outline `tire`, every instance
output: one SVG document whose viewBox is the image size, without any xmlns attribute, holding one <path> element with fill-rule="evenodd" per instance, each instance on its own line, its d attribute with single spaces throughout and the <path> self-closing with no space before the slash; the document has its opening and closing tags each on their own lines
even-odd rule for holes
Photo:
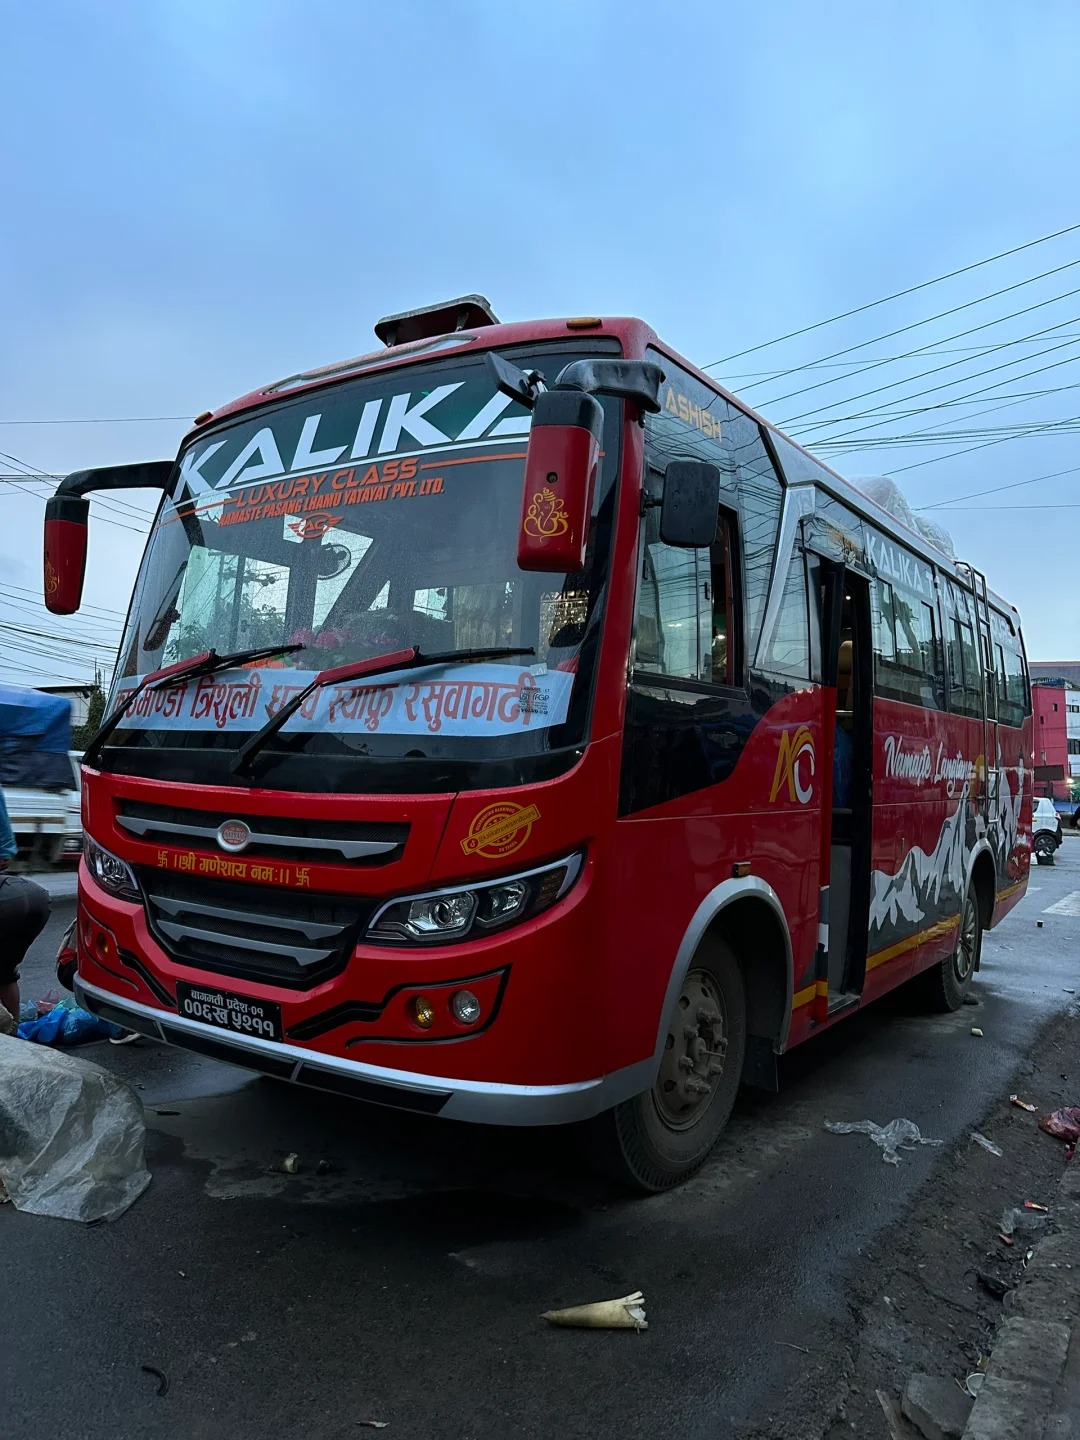
<svg viewBox="0 0 1080 1440">
<path fill-rule="evenodd" d="M 982 925 L 977 896 L 973 887 L 969 887 L 961 912 L 960 927 L 954 952 L 922 977 L 926 999 L 931 1008 L 940 1012 L 953 1012 L 959 1009 L 969 988 L 981 955 Z"/>
<path fill-rule="evenodd" d="M 746 1045 L 746 1004 L 742 974 L 733 952 L 721 942 L 713 942 L 693 959 L 671 1017 L 659 1074 L 652 1089 L 589 1121 L 584 1134 L 592 1162 L 617 1183 L 641 1193 L 657 1193 L 684 1182 L 700 1168 L 716 1144 L 730 1116 L 741 1081 Z"/>
</svg>

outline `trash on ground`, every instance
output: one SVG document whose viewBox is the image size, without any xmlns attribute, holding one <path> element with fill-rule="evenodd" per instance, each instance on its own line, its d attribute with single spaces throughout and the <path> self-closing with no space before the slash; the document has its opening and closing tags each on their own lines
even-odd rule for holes
<svg viewBox="0 0 1080 1440">
<path fill-rule="evenodd" d="M 1048 1134 L 1072 1144 L 1080 1140 L 1080 1107 L 1063 1107 L 1044 1117 L 1039 1122 L 1039 1128 Z"/>
<path fill-rule="evenodd" d="M 389 1427 L 389 1422 L 371 1419 L 366 1419 L 358 1422 L 359 1426 L 375 1429 L 383 1429 Z"/>
<path fill-rule="evenodd" d="M 1012 1237 L 1003 1233 L 999 1233 L 999 1238 L 1006 1246 L 1011 1247 L 1014 1245 L 1014 1241 Z"/>
<path fill-rule="evenodd" d="M 19 1024 L 18 1038 L 49 1046 L 71 1046 L 111 1038 L 124 1033 L 120 1028 L 74 1005 L 55 1004 L 46 1012 L 31 1020 Z"/>
<path fill-rule="evenodd" d="M 1033 1211 L 1045 1213 L 1049 1213 L 1049 1206 L 1028 1200 L 1024 1202 L 1024 1210 Z"/>
<path fill-rule="evenodd" d="M 859 1133 L 868 1135 L 883 1151 L 883 1161 L 894 1165 L 899 1164 L 899 1149 L 912 1149 L 918 1144 L 941 1146 L 943 1141 L 922 1136 L 919 1127 L 910 1120 L 898 1118 L 883 1127 L 869 1120 L 857 1122 L 824 1122 L 824 1129 L 835 1134 Z"/>
<path fill-rule="evenodd" d="M 17 1023 L 13 1015 L 0 1003 L 0 1034 L 14 1036 L 17 1031 Z"/>
<path fill-rule="evenodd" d="M 966 1392 L 973 1397 L 977 1396 L 985 1380 L 985 1373 L 981 1371 L 975 1371 L 968 1376 L 965 1383 Z"/>
<path fill-rule="evenodd" d="M 1022 1208 L 1007 1208 L 1003 1213 L 1000 1226 L 1001 1233 L 1007 1237 L 1017 1234 L 1024 1235 L 1039 1229 L 1049 1220 L 1048 1213 L 1033 1212 Z"/>
<path fill-rule="evenodd" d="M 325 1159 L 320 1159 L 317 1164 L 316 1169 L 316 1173 L 321 1176 L 325 1176 L 331 1172 L 332 1168 L 331 1162 Z"/>
<path fill-rule="evenodd" d="M 286 1173 L 295 1174 L 299 1171 L 299 1161 L 297 1153 L 293 1152 L 286 1156 L 282 1163 L 281 1169 Z"/>
<path fill-rule="evenodd" d="M 1037 1107 L 1033 1104 L 1022 1099 L 1018 1095 L 1014 1094 L 1009 1097 L 1012 1105 L 1016 1107 L 1032 1113 L 1036 1111 Z"/>
<path fill-rule="evenodd" d="M 144 1160 L 145 1128 L 141 1102 L 127 1083 L 96 1065 L 75 1056 L 0 1035 L 0 1178 L 17 1210 L 87 1223 L 118 1218 L 149 1185 L 151 1177 Z"/>
<path fill-rule="evenodd" d="M 988 1292 L 996 1298 L 1002 1299 L 1013 1287 L 1010 1283 L 984 1271 L 976 1271 L 978 1281 Z"/>
<path fill-rule="evenodd" d="M 971 1132 L 970 1139 L 979 1145 L 993 1155 L 1001 1157 L 1004 1153 L 998 1145 L 979 1132 Z"/>
<path fill-rule="evenodd" d="M 576 1306 L 544 1313 L 540 1316 L 555 1326 L 590 1328 L 626 1328 L 644 1332 L 648 1327 L 644 1306 L 644 1295 L 639 1291 L 619 1299 Z"/>
<path fill-rule="evenodd" d="M 167 1394 L 170 1382 L 166 1374 L 155 1367 L 147 1365 L 140 1366 L 142 1372 L 157 1378 L 159 1382 L 156 1394 L 161 1397 Z"/>
<path fill-rule="evenodd" d="M 972 1027 L 970 1032 L 972 1036 L 979 1038 L 983 1038 L 984 1031 L 978 1027 Z"/>
</svg>

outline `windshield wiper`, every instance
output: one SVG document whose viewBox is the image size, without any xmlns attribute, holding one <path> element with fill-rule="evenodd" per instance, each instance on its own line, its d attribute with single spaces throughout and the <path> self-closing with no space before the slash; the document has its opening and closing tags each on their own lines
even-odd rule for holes
<svg viewBox="0 0 1080 1440">
<path fill-rule="evenodd" d="M 424 654 L 416 647 L 380 655 L 319 672 L 306 687 L 288 700 L 265 725 L 241 746 L 231 768 L 237 774 L 247 771 L 253 758 L 296 712 L 311 694 L 327 685 L 415 667 L 536 655 L 533 647 L 489 647 Z"/>
<path fill-rule="evenodd" d="M 113 709 L 90 740 L 84 752 L 82 764 L 92 766 L 101 749 L 138 697 L 145 692 L 168 687 L 182 680 L 215 673 L 228 668 L 266 658 L 293 653 L 306 647 L 301 643 L 278 646 L 253 648 L 221 655 L 214 648 L 150 673 L 127 695 Z"/>
</svg>

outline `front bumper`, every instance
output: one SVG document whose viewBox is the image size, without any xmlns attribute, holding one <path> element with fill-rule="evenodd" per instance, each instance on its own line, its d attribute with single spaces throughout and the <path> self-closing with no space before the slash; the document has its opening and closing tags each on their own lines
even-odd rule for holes
<svg viewBox="0 0 1080 1440">
<path fill-rule="evenodd" d="M 231 1032 L 118 997 L 77 976 L 73 985 L 79 1004 L 96 1015 L 147 1037 L 295 1083 L 394 1108 L 475 1123 L 514 1126 L 558 1125 L 585 1120 L 650 1087 L 655 1066 L 651 1058 L 600 1078 L 561 1086 L 529 1086 L 444 1078 L 344 1059 L 292 1045 Z"/>
</svg>

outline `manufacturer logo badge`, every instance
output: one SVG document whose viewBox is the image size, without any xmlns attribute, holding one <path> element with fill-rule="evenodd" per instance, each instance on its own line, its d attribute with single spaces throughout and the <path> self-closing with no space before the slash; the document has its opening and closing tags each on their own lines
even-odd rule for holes
<svg viewBox="0 0 1080 1440">
<path fill-rule="evenodd" d="M 217 831 L 217 840 L 220 848 L 230 853 L 238 853 L 246 849 L 251 839 L 251 829 L 244 821 L 234 819 L 224 822 Z"/>
<path fill-rule="evenodd" d="M 479 855 L 490 858 L 505 857 L 519 850 L 528 840 L 534 824 L 541 816 L 535 805 L 524 807 L 508 802 L 498 802 L 483 809 L 473 818 L 466 836 L 460 843 L 466 856 Z"/>
<path fill-rule="evenodd" d="M 803 725 L 793 730 L 785 729 L 782 733 L 769 801 L 774 802 L 785 787 L 790 801 L 806 805 L 812 799 L 815 768 L 815 749 L 812 735 L 808 727 Z"/>
</svg>

